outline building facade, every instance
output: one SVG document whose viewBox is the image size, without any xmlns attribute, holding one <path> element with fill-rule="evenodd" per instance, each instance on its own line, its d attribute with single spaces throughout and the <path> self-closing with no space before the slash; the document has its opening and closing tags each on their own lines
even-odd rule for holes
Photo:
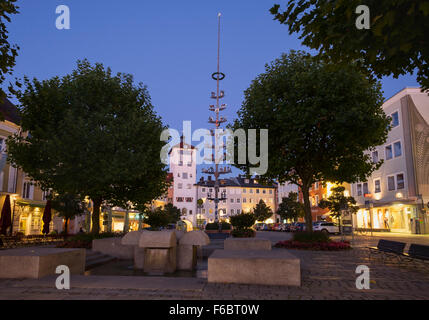
<svg viewBox="0 0 429 320">
<path fill-rule="evenodd" d="M 392 120 L 392 128 L 384 145 L 379 146 L 370 153 L 373 161 L 384 160 L 382 166 L 370 176 L 367 181 L 352 184 L 352 195 L 356 200 L 360 208 L 353 221 L 355 228 L 370 229 L 377 231 L 389 231 L 405 233 L 428 233 L 428 214 L 427 205 L 429 201 L 429 97 L 427 93 L 423 93 L 417 88 L 406 88 L 387 100 L 383 105 L 383 110 Z"/>
<path fill-rule="evenodd" d="M 268 207 L 273 211 L 273 216 L 264 222 L 271 223 L 280 222 L 280 219 L 276 213 L 278 203 L 277 200 L 276 185 L 266 185 L 260 184 L 257 178 L 248 178 L 241 176 L 236 177 L 220 179 L 220 194 L 226 199 L 219 202 L 219 215 L 220 219 L 228 222 L 230 217 L 237 214 L 250 212 L 260 200 L 263 200 Z M 210 200 L 214 192 L 214 181 L 209 177 L 207 181 L 202 177 L 196 185 L 197 191 L 197 198 L 202 200 L 202 205 L 197 207 L 197 226 L 203 226 L 208 223 L 216 221 L 214 213 L 215 207 L 214 201 Z"/>
</svg>

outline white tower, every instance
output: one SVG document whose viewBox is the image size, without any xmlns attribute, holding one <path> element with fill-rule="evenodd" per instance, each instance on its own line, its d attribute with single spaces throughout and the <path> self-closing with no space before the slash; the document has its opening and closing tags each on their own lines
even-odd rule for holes
<svg viewBox="0 0 429 320">
<path fill-rule="evenodd" d="M 196 227 L 196 210 L 197 206 L 196 191 L 196 151 L 195 147 L 184 142 L 183 143 L 183 136 L 180 143 L 172 147 L 170 154 L 170 171 L 173 175 L 173 205 L 181 210 L 181 219 L 186 220 Z"/>
</svg>

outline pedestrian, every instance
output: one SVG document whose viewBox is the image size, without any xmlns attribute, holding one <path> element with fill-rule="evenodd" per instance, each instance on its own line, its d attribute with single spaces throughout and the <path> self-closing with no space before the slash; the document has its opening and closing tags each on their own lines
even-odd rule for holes
<svg viewBox="0 0 429 320">
<path fill-rule="evenodd" d="M 389 229 L 389 225 L 387 216 L 385 216 L 384 219 L 384 224 L 386 229 Z"/>
</svg>

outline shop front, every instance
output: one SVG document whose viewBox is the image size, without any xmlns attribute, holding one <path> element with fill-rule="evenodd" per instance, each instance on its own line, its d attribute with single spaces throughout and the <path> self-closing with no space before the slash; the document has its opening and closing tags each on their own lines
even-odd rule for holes
<svg viewBox="0 0 429 320">
<path fill-rule="evenodd" d="M 418 209 L 416 205 L 412 204 L 395 204 L 388 206 L 375 206 L 371 208 L 360 208 L 356 214 L 354 224 L 355 229 L 360 230 L 364 230 L 378 232 L 385 232 L 414 233 L 418 233 L 416 230 L 416 225 L 418 221 L 417 215 Z"/>
</svg>

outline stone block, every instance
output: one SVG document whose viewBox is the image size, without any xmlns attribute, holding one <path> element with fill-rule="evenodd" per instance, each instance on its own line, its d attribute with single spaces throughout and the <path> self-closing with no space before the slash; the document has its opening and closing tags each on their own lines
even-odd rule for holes
<svg viewBox="0 0 429 320">
<path fill-rule="evenodd" d="M 166 273 L 172 273 L 176 271 L 177 262 L 177 258 L 176 251 L 177 247 L 173 247 L 169 248 L 144 248 L 144 252 L 143 271 L 153 275 L 162 275 Z"/>
<path fill-rule="evenodd" d="M 180 270 L 186 270 L 191 271 L 195 269 L 197 262 L 197 246 L 189 245 L 179 245 L 177 248 L 177 269 Z"/>
<path fill-rule="evenodd" d="M 135 231 L 129 232 L 122 237 L 121 244 L 123 245 L 136 246 L 139 244 L 139 240 L 141 235 L 144 231 L 145 230 L 141 230 L 139 231 Z"/>
<path fill-rule="evenodd" d="M 178 243 L 181 245 L 193 245 L 202 246 L 210 244 L 210 240 L 208 236 L 204 231 L 196 230 L 185 233 Z"/>
<path fill-rule="evenodd" d="M 301 286 L 300 260 L 296 257 L 287 251 L 283 250 L 260 250 L 256 251 L 240 250 L 215 250 L 208 259 L 208 282 L 221 283 L 256 284 L 261 285 Z"/>
<path fill-rule="evenodd" d="M 227 250 L 271 250 L 272 246 L 271 241 L 266 239 L 256 238 L 229 238 L 224 240 L 224 249 Z"/>
<path fill-rule="evenodd" d="M 0 278 L 7 278 L 11 279 L 22 278 L 27 278 L 38 279 L 50 275 L 54 275 L 56 270 L 57 266 L 62 265 L 68 266 L 71 274 L 83 274 L 85 270 L 85 258 L 86 254 L 85 249 L 48 248 L 34 247 L 27 248 L 3 250 L 0 251 Z"/>
<path fill-rule="evenodd" d="M 134 268 L 137 269 L 143 269 L 144 267 L 144 259 L 145 249 L 137 246 L 135 246 L 133 247 L 134 251 Z"/>
<path fill-rule="evenodd" d="M 134 254 L 134 250 L 132 246 L 128 245 L 123 245 L 122 238 L 105 238 L 103 239 L 94 239 L 92 242 L 92 250 L 98 252 L 120 259 L 133 259 Z"/>
<path fill-rule="evenodd" d="M 176 247 L 177 245 L 176 235 L 174 230 L 167 230 L 165 231 L 146 231 L 141 234 L 139 241 L 139 247 L 144 248 L 169 248 Z"/>
</svg>

